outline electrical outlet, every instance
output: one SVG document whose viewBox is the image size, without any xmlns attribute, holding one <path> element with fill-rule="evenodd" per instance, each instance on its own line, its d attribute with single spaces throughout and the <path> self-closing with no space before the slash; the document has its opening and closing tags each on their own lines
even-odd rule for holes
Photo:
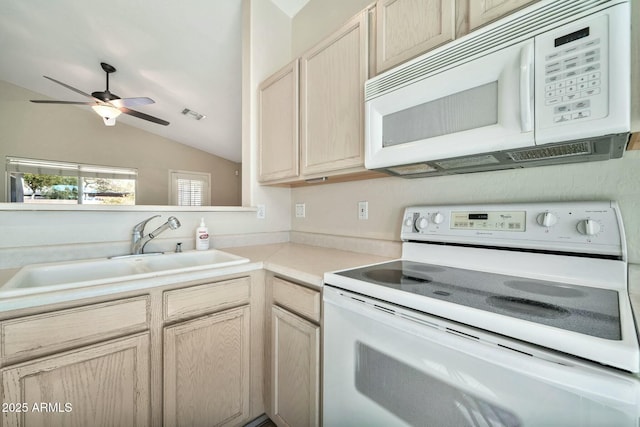
<svg viewBox="0 0 640 427">
<path fill-rule="evenodd" d="M 266 217 L 266 206 L 263 204 L 258 204 L 257 207 L 257 218 L 260 219 L 265 219 Z"/>
<path fill-rule="evenodd" d="M 358 218 L 361 220 L 367 220 L 368 218 L 368 202 L 366 201 L 362 201 L 358 202 Z"/>
<path fill-rule="evenodd" d="M 295 214 L 296 218 L 305 218 L 305 204 L 303 203 L 296 203 L 295 208 Z"/>
</svg>

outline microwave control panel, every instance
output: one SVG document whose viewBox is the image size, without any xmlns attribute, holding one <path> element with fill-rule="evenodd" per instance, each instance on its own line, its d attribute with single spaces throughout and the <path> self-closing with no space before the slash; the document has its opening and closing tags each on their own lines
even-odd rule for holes
<svg viewBox="0 0 640 427">
<path fill-rule="evenodd" d="M 544 103 L 540 103 L 536 111 L 539 127 L 551 127 L 572 123 L 577 123 L 605 117 L 609 114 L 608 95 L 608 50 L 609 16 L 604 14 L 596 17 L 585 18 L 537 37 L 535 41 L 537 53 L 536 76 L 536 90 L 538 99 L 544 99 Z"/>
</svg>

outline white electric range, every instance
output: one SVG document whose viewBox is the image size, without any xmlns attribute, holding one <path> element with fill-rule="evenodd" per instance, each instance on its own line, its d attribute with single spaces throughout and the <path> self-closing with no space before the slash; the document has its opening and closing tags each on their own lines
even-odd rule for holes
<svg viewBox="0 0 640 427">
<path fill-rule="evenodd" d="M 324 422 L 326 426 L 357 425 L 548 426 L 637 426 L 640 419 L 640 349 L 627 289 L 627 263 L 624 231 L 618 205 L 613 202 L 576 202 L 491 205 L 423 206 L 406 208 L 401 231 L 404 252 L 399 260 L 325 274 L 324 309 Z"/>
</svg>

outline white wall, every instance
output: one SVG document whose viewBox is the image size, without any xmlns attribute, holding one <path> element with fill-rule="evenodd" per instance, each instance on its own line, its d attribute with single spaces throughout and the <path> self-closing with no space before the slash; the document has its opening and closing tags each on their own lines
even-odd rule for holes
<svg viewBox="0 0 640 427">
<path fill-rule="evenodd" d="M 277 216 L 290 226 L 290 190 L 286 188 L 267 187 L 258 184 L 258 144 L 257 137 L 258 115 L 258 85 L 265 79 L 290 61 L 291 25 L 289 17 L 271 2 L 263 0 L 243 0 L 244 20 L 243 65 L 243 176 L 247 178 L 243 182 L 243 206 L 265 204 L 268 216 Z"/>
</svg>

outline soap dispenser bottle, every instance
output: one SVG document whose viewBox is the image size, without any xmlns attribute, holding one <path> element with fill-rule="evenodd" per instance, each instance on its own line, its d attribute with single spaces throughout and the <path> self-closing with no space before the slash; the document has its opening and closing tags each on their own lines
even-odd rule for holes
<svg viewBox="0 0 640 427">
<path fill-rule="evenodd" d="M 196 230 L 196 234 L 195 238 L 196 240 L 195 244 L 196 250 L 209 250 L 209 234 L 208 229 L 204 222 L 204 218 L 201 218 L 200 224 Z"/>
</svg>

